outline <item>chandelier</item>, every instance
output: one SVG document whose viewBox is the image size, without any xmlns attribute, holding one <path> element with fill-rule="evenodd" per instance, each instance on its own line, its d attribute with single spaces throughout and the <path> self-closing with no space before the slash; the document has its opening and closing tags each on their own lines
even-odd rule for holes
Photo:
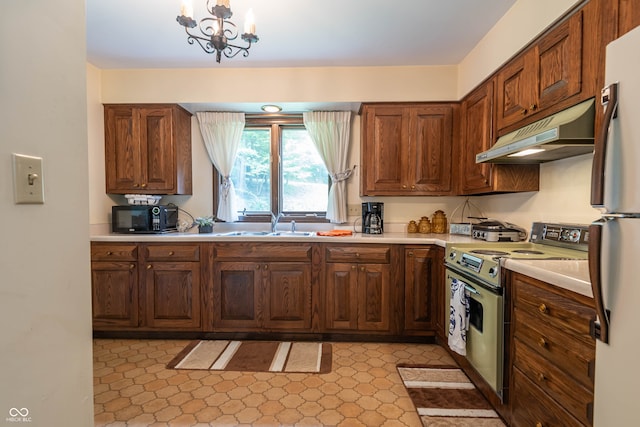
<svg viewBox="0 0 640 427">
<path fill-rule="evenodd" d="M 178 23 L 184 27 L 188 36 L 187 40 L 189 44 L 198 43 L 205 52 L 211 54 L 216 53 L 216 63 L 220 63 L 222 53 L 228 58 L 232 58 L 241 52 L 244 57 L 248 57 L 251 45 L 259 40 L 255 32 L 255 24 L 252 11 L 248 12 L 245 20 L 244 33 L 240 35 L 241 39 L 247 43 L 243 46 L 230 43 L 238 38 L 238 27 L 228 19 L 232 17 L 229 0 L 216 0 L 216 4 L 212 6 L 213 0 L 207 0 L 207 10 L 212 17 L 207 17 L 200 20 L 199 25 L 193 18 L 193 9 L 189 0 L 182 0 L 181 13 L 176 19 Z M 198 25 L 199 35 L 192 29 Z"/>
</svg>

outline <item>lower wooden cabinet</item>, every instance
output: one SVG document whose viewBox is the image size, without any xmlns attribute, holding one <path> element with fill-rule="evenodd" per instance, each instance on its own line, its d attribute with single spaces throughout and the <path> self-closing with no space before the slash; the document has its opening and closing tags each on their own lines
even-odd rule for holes
<svg viewBox="0 0 640 427">
<path fill-rule="evenodd" d="M 244 262 L 224 261 L 215 263 L 214 272 L 214 330 L 253 330 L 264 329 L 289 330 L 309 330 L 311 326 L 311 267 L 309 263 L 265 262 Z"/>
<path fill-rule="evenodd" d="M 437 246 L 420 246 L 404 248 L 404 272 L 405 276 L 404 285 L 404 334 L 421 335 L 426 334 L 433 335 L 434 326 L 441 324 L 438 320 L 441 309 L 439 302 L 440 289 L 437 285 L 444 255 Z"/>
<path fill-rule="evenodd" d="M 392 303 L 393 299 L 391 290 L 390 273 L 390 258 L 391 248 L 387 246 L 366 246 L 326 246 L 325 251 L 326 256 L 325 307 L 326 329 L 332 331 L 366 331 L 389 332 L 391 325 Z"/>
<path fill-rule="evenodd" d="M 512 293 L 511 374 L 510 398 L 511 420 L 513 426 L 593 426 L 593 404 L 595 357 L 595 341 L 589 334 L 591 322 L 596 318 L 592 300 L 581 295 L 561 289 L 524 275 L 511 272 L 508 287 Z"/>
</svg>

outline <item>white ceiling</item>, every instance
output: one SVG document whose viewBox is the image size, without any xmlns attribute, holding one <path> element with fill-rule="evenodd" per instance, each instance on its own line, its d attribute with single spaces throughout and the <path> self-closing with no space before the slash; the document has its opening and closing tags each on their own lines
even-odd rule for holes
<svg viewBox="0 0 640 427">
<path fill-rule="evenodd" d="M 232 20 L 242 30 L 246 12 L 252 7 L 255 16 L 256 32 L 260 39 L 250 50 L 247 59 L 239 55 L 232 59 L 222 58 L 221 64 L 216 64 L 214 55 L 207 54 L 197 45 L 188 45 L 184 28 L 176 22 L 182 0 L 87 0 L 87 45 L 88 61 L 100 69 L 129 68 L 181 68 L 272 67 L 363 66 L 434 65 L 458 64 L 517 0 L 231 0 Z M 196 21 L 206 16 L 206 0 L 192 0 Z"/>
</svg>

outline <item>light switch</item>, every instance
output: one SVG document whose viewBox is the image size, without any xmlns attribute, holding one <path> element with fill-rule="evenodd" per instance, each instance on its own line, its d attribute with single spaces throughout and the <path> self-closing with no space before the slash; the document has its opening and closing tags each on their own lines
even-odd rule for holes
<svg viewBox="0 0 640 427">
<path fill-rule="evenodd" d="M 44 188 L 42 168 L 42 158 L 13 153 L 14 189 L 15 204 L 40 204 L 44 203 Z"/>
</svg>

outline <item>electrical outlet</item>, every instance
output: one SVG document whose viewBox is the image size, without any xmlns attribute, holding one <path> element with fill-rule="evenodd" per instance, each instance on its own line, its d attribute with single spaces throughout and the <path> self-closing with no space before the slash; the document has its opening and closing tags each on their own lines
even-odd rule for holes
<svg viewBox="0 0 640 427">
<path fill-rule="evenodd" d="M 361 205 L 354 204 L 354 205 L 349 204 L 347 207 L 348 207 L 348 215 L 351 216 L 357 216 L 361 215 L 362 210 L 361 209 Z"/>
</svg>

